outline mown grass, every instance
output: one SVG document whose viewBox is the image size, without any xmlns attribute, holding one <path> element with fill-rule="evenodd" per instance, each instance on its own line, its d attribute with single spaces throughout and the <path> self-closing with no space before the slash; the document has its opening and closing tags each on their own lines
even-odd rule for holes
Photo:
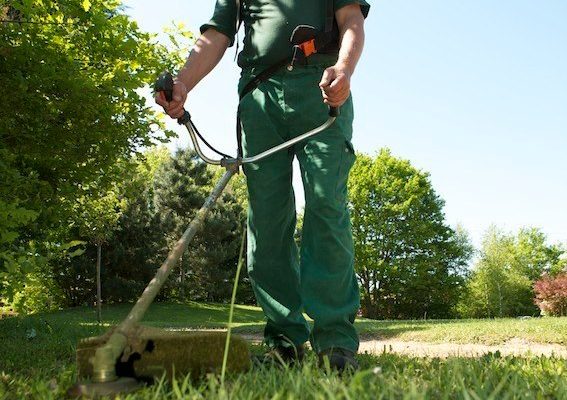
<svg viewBox="0 0 567 400">
<path fill-rule="evenodd" d="M 560 318 L 541 318 L 519 319 L 510 318 L 471 320 L 427 320 L 405 321 L 379 321 L 362 319 L 357 321 L 356 326 L 363 337 L 376 337 L 384 339 L 394 339 L 404 341 L 419 341 L 435 343 L 461 343 L 500 344 L 512 339 L 517 338 L 536 343 L 554 343 L 567 345 L 567 317 Z"/>
<path fill-rule="evenodd" d="M 554 343 L 567 345 L 567 318 L 540 318 L 518 319 L 511 318 L 468 320 L 375 320 L 361 318 L 357 319 L 356 326 L 362 336 L 368 338 L 392 339 L 431 342 L 498 344 L 513 338 L 518 338 L 533 342 L 544 343 Z M 228 317 L 228 305 L 195 303 L 184 304 L 166 303 L 152 304 L 144 319 L 144 324 L 160 327 L 181 328 L 225 328 Z M 17 318 L 7 318 L 0 322 L 0 336 L 4 326 L 34 327 L 49 331 L 49 326 L 73 326 L 81 331 L 97 333 L 101 331 L 96 321 L 94 309 L 74 308 L 56 312 Z M 237 306 L 234 317 L 234 325 L 237 332 L 261 335 L 264 322 L 263 314 L 258 307 L 248 306 Z M 131 308 L 130 304 L 107 306 L 103 310 L 103 329 L 122 320 Z"/>
<path fill-rule="evenodd" d="M 386 354 L 377 356 L 361 355 L 361 371 L 352 376 L 339 377 L 317 369 L 313 354 L 303 367 L 285 371 L 274 369 L 257 370 L 227 379 L 226 384 L 221 387 L 217 377 L 211 376 L 197 382 L 188 380 L 170 383 L 164 382 L 123 398 L 139 399 L 220 398 L 254 399 L 269 398 L 387 398 L 406 399 L 436 398 L 483 399 L 488 398 L 567 399 L 567 365 L 565 360 L 540 357 L 525 358 L 501 357 L 497 354 L 473 359 L 450 358 L 445 360 L 416 358 Z M 0 320 L 0 398 L 61 398 L 66 388 L 75 382 L 74 354 L 76 343 L 80 338 L 99 334 L 125 316 L 130 305 L 106 307 L 103 311 L 105 326 L 96 325 L 94 311 L 82 308 L 24 317 L 12 317 Z M 497 343 L 516 337 L 537 342 L 566 343 L 567 318 L 549 319 L 466 321 L 375 321 L 361 320 L 357 326 L 363 335 L 410 340 L 486 343 Z M 182 328 L 219 328 L 225 326 L 227 307 L 223 305 L 192 304 L 154 304 L 145 318 L 147 325 Z M 235 317 L 236 330 L 248 333 L 261 333 L 263 318 L 261 311 L 253 307 L 238 307 Z"/>
</svg>

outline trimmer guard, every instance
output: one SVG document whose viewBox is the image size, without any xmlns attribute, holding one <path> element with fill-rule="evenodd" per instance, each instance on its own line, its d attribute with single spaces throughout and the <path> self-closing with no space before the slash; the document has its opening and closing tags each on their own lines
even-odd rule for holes
<svg viewBox="0 0 567 400">
<path fill-rule="evenodd" d="M 148 381 L 161 378 L 165 373 L 169 379 L 174 376 L 179 377 L 184 377 L 188 374 L 196 378 L 200 377 L 207 373 L 219 371 L 222 363 L 226 335 L 225 331 L 176 331 L 144 326 L 138 326 L 128 337 L 127 346 L 120 358 L 116 360 L 116 376 L 121 377 L 131 377 Z M 105 344 L 113 331 L 109 331 L 102 336 L 87 338 L 80 341 L 76 353 L 79 379 L 87 379 L 93 376 L 93 370 L 92 359 L 97 348 Z M 243 372 L 249 369 L 251 365 L 248 345 L 244 339 L 235 335 L 231 335 L 227 370 L 234 373 Z"/>
</svg>

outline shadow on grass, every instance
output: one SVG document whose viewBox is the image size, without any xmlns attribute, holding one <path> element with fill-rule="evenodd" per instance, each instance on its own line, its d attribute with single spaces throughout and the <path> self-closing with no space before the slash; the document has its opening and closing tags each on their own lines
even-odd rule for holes
<svg viewBox="0 0 567 400">
<path fill-rule="evenodd" d="M 390 339 L 395 338 L 407 332 L 423 331 L 429 329 L 428 324 L 422 324 L 423 321 L 404 321 L 401 323 L 397 321 L 373 320 L 364 319 L 355 321 L 355 326 L 362 339 Z"/>
<path fill-rule="evenodd" d="M 420 332 L 424 333 L 429 331 L 428 335 L 435 335 L 437 336 L 461 334 L 464 332 L 482 334 L 487 328 L 497 326 L 501 323 L 510 323 L 491 319 L 480 320 L 468 319 L 447 319 L 425 320 L 374 320 L 361 318 L 356 321 L 355 325 L 361 336 L 374 339 L 390 339 L 398 337 L 409 332 Z"/>
<path fill-rule="evenodd" d="M 209 304 L 192 303 L 184 304 L 158 304 L 152 305 L 144 317 L 143 323 L 154 326 L 163 327 L 213 328 L 217 328 L 226 327 L 229 315 L 229 305 Z M 233 317 L 234 324 L 239 325 L 255 325 L 263 323 L 264 317 L 262 311 L 258 308 L 247 306 L 236 306 Z"/>
</svg>

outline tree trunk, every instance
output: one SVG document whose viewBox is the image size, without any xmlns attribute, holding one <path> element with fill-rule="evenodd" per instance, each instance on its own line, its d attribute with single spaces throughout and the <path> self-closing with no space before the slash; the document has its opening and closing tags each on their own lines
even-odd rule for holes
<svg viewBox="0 0 567 400">
<path fill-rule="evenodd" d="M 185 293 L 184 289 L 185 273 L 183 263 L 184 258 L 182 253 L 180 260 L 180 299 L 183 303 L 185 300 Z"/>
<path fill-rule="evenodd" d="M 502 319 L 503 315 L 503 302 L 501 290 L 501 286 L 499 282 L 497 281 L 498 294 L 499 306 L 499 315 Z"/>
<path fill-rule="evenodd" d="M 100 324 L 101 322 L 101 243 L 97 243 L 97 253 L 96 274 L 97 296 L 97 320 Z"/>
<path fill-rule="evenodd" d="M 377 308 L 378 306 L 379 299 L 377 281 L 378 281 L 377 276 L 376 270 L 373 270 L 371 273 L 372 296 L 372 300 L 375 307 Z"/>
</svg>

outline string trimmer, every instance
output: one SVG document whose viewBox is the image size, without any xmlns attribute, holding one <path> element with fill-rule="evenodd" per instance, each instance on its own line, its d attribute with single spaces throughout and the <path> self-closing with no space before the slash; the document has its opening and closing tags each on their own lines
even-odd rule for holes
<svg viewBox="0 0 567 400">
<path fill-rule="evenodd" d="M 216 160 L 205 156 L 201 150 L 197 136 L 207 144 L 198 132 L 187 110 L 177 122 L 186 127 L 190 136 L 194 149 L 204 162 L 224 167 L 226 171 L 159 269 L 125 319 L 102 336 L 84 339 L 79 342 L 77 350 L 78 377 L 80 381 L 67 391 L 70 396 L 87 396 L 92 397 L 134 391 L 147 381 L 162 377 L 164 373 L 171 377 L 175 374 L 198 376 L 204 373 L 218 370 L 222 362 L 228 335 L 223 332 L 173 332 L 162 329 L 146 327 L 140 324 L 145 313 L 195 234 L 203 227 L 207 215 L 233 175 L 238 172 L 240 165 L 254 163 L 323 131 L 333 123 L 338 115 L 338 108 L 331 108 L 328 119 L 320 126 L 297 137 L 251 157 L 226 157 Z M 239 372 L 247 370 L 250 366 L 250 355 L 247 341 L 237 336 L 232 338 L 227 346 L 228 355 L 226 367 L 230 372 Z M 158 78 L 154 90 L 164 92 L 166 100 L 172 101 L 173 81 L 171 73 L 165 72 Z"/>
</svg>

